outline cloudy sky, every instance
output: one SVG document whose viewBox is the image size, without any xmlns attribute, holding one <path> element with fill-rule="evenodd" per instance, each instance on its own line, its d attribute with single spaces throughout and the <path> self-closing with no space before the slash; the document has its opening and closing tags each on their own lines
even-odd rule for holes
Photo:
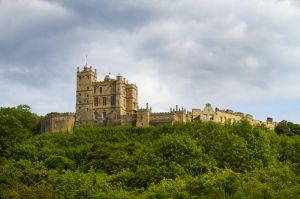
<svg viewBox="0 0 300 199">
<path fill-rule="evenodd" d="M 88 54 L 88 63 L 98 70 L 98 80 L 102 80 L 107 73 L 120 74 L 139 86 L 139 103 L 142 107 L 147 101 L 155 111 L 168 111 L 170 106 L 180 105 L 189 109 L 196 108 L 203 108 L 204 104 L 210 102 L 212 106 L 252 114 L 256 118 L 263 120 L 270 115 L 278 122 L 284 119 L 300 123 L 300 2 L 295 0 L 133 0 L 0 0 L 0 106 L 14 106 L 20 104 L 29 104 L 33 111 L 41 115 L 55 111 L 60 112 L 75 111 L 75 85 L 77 67 L 86 64 L 86 54 Z"/>
</svg>

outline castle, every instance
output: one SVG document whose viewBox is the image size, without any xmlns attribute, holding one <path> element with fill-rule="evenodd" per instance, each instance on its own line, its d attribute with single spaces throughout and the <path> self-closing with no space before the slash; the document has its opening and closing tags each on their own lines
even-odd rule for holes
<svg viewBox="0 0 300 199">
<path fill-rule="evenodd" d="M 76 108 L 76 113 L 51 113 L 46 115 L 42 122 L 41 127 L 41 132 L 71 132 L 74 126 L 78 126 L 87 124 L 91 124 L 102 127 L 109 126 L 132 126 L 145 127 L 164 124 L 173 124 L 176 122 L 181 122 L 183 123 L 197 121 L 213 121 L 221 123 L 227 123 L 232 124 L 246 118 L 251 124 L 265 124 L 269 129 L 274 129 L 276 124 L 271 118 L 267 118 L 267 122 L 263 122 L 254 119 L 252 115 L 235 112 L 231 110 L 223 110 L 216 108 L 214 111 L 210 104 L 206 104 L 203 110 L 193 108 L 191 112 L 182 107 L 178 107 L 170 108 L 169 112 L 152 112 L 152 108 L 147 103 L 144 108 L 140 108 L 138 104 L 138 88 L 135 84 L 131 84 L 123 77 L 119 75 L 116 77 L 110 74 L 106 75 L 103 81 L 97 81 L 97 73 L 96 69 L 93 70 L 92 66 L 86 64 L 81 71 L 79 67 L 77 69 Z"/>
</svg>

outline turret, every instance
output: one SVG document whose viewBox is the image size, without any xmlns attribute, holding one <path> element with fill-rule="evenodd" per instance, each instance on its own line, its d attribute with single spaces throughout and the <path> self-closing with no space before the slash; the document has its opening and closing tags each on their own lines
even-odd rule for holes
<svg viewBox="0 0 300 199">
<path fill-rule="evenodd" d="M 150 118 L 152 110 L 150 106 L 150 109 L 148 103 L 146 103 L 146 108 L 141 108 L 137 111 L 137 115 L 136 126 L 141 127 L 148 127 L 150 124 Z"/>
</svg>

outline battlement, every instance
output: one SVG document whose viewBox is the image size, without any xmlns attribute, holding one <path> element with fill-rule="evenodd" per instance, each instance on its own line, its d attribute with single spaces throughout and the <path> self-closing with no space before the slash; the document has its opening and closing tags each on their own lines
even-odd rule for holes
<svg viewBox="0 0 300 199">
<path fill-rule="evenodd" d="M 77 73 L 88 72 L 92 72 L 96 73 L 97 71 L 95 68 L 93 72 L 93 67 L 90 65 L 86 64 L 82 69 L 81 71 L 79 66 L 78 68 L 77 66 Z"/>
<path fill-rule="evenodd" d="M 182 105 L 181 109 L 177 104 L 175 107 L 176 108 L 172 108 L 171 106 L 170 111 L 172 113 L 179 113 L 186 114 L 187 112 L 187 111 Z"/>
<path fill-rule="evenodd" d="M 152 111 L 152 107 L 151 106 L 150 108 L 148 103 L 146 103 L 146 107 L 145 108 L 141 107 L 143 108 L 138 108 L 138 111 L 144 112 L 147 111 L 151 112 Z"/>
</svg>

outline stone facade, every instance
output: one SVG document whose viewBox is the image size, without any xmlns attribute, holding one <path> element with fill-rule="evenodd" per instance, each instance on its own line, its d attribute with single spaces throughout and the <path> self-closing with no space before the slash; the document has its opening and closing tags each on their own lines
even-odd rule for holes
<svg viewBox="0 0 300 199">
<path fill-rule="evenodd" d="M 267 118 L 267 122 L 263 122 L 259 120 L 255 120 L 252 115 L 239 112 L 235 112 L 231 110 L 222 110 L 218 108 L 217 107 L 214 111 L 210 104 L 206 104 L 203 110 L 199 109 L 192 109 L 192 121 L 212 121 L 220 123 L 225 123 L 232 124 L 244 119 L 248 120 L 251 124 L 255 125 L 256 124 L 263 124 L 270 129 L 274 129 L 277 124 L 275 121 L 274 123 L 272 118 Z"/>
<path fill-rule="evenodd" d="M 110 74 L 106 75 L 103 81 L 97 81 L 97 75 L 96 70 L 92 70 L 91 66 L 85 65 L 82 71 L 78 67 L 77 76 L 76 107 L 76 125 L 89 124 L 94 124 L 100 126 L 116 126 L 135 125 L 136 113 L 138 109 L 138 90 L 136 84 L 129 84 L 126 79 L 119 75 L 115 77 Z"/>
<path fill-rule="evenodd" d="M 75 123 L 75 114 L 73 113 L 50 113 L 46 115 L 41 122 L 41 127 L 40 131 L 43 132 L 49 132 L 56 133 L 60 132 L 71 133 L 73 132 L 73 128 Z"/>
<path fill-rule="evenodd" d="M 187 122 L 191 122 L 191 113 L 186 111 L 187 110 L 183 108 L 179 109 L 177 105 L 176 108 L 170 108 L 170 112 L 152 112 L 152 108 L 151 107 L 149 108 L 147 103 L 146 108 L 141 108 L 137 111 L 137 115 L 136 126 L 141 127 L 145 127 L 158 125 L 167 124 L 173 124 L 176 122 L 181 122 L 185 123 Z"/>
<path fill-rule="evenodd" d="M 135 84 L 131 84 L 123 77 L 119 75 L 116 77 L 110 74 L 106 75 L 103 81 L 98 81 L 96 68 L 94 71 L 90 65 L 86 64 L 81 71 L 78 66 L 77 71 L 76 104 L 76 113 L 52 114 L 47 115 L 43 121 L 41 131 L 44 132 L 71 132 L 74 125 L 78 126 L 87 124 L 91 124 L 102 127 L 105 126 L 132 126 L 145 127 L 164 124 L 173 124 L 176 122 L 183 122 L 212 121 L 222 123 L 227 123 L 232 124 L 246 118 L 253 124 L 265 124 L 269 129 L 274 129 L 277 124 L 269 117 L 265 123 L 254 119 L 252 115 L 235 112 L 231 110 L 223 110 L 216 108 L 214 111 L 210 104 L 206 104 L 203 110 L 199 109 L 192 109 L 192 113 L 181 107 L 170 108 L 170 112 L 152 112 L 152 108 L 147 104 L 145 108 L 138 108 L 138 89 Z"/>
</svg>

